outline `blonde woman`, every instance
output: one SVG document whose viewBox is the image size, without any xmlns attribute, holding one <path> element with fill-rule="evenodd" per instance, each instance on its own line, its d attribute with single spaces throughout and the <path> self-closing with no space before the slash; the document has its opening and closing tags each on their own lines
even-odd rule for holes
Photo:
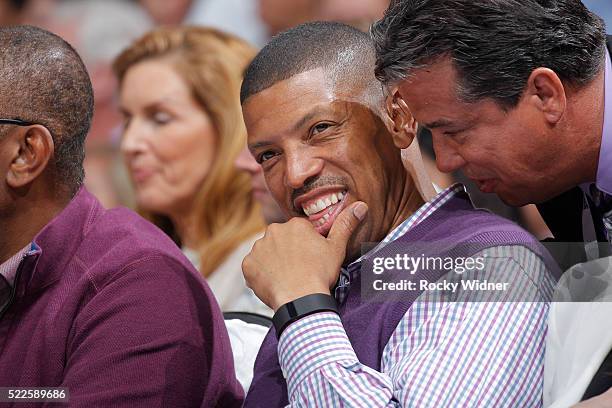
<svg viewBox="0 0 612 408">
<path fill-rule="evenodd" d="M 173 237 L 207 280 L 223 311 L 246 311 L 271 315 L 271 311 L 245 285 L 241 270 L 242 260 L 263 228 L 260 212 L 252 197 L 249 176 L 235 169 L 234 162 L 245 142 L 245 132 L 239 100 L 239 91 L 243 71 L 256 52 L 249 45 L 235 37 L 212 29 L 197 27 L 159 28 L 145 35 L 122 53 L 113 64 L 119 83 L 120 108 L 125 120 L 121 149 L 134 186 L 137 205 L 140 212 Z"/>
</svg>

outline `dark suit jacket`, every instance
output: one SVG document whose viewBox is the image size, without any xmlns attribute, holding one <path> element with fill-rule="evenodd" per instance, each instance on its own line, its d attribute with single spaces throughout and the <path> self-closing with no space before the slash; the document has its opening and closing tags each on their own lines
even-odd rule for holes
<svg viewBox="0 0 612 408">
<path fill-rule="evenodd" d="M 584 242 L 582 219 L 582 214 L 584 195 L 579 187 L 575 187 L 570 190 L 544 203 L 538 204 L 537 206 L 544 220 L 555 237 L 555 241 L 566 242 Z M 601 216 L 596 210 L 592 209 L 591 214 L 597 231 L 601 230 L 602 221 Z M 608 51 L 612 55 L 612 36 L 609 36 L 607 41 Z M 601 242 L 607 242 L 606 237 L 598 233 L 596 238 Z"/>
</svg>

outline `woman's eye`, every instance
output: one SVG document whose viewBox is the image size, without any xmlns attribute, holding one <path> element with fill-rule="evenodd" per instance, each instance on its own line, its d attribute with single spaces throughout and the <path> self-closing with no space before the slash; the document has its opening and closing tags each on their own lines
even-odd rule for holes
<svg viewBox="0 0 612 408">
<path fill-rule="evenodd" d="M 124 115 L 122 119 L 122 125 L 124 132 L 129 127 L 131 119 L 131 116 L 125 115 Z"/>
<path fill-rule="evenodd" d="M 258 156 L 257 162 L 261 164 L 262 163 L 274 157 L 274 152 L 270 151 L 265 151 Z"/>
<path fill-rule="evenodd" d="M 171 115 L 165 112 L 155 112 L 152 117 L 153 121 L 157 124 L 161 125 L 166 124 L 172 120 Z"/>
</svg>

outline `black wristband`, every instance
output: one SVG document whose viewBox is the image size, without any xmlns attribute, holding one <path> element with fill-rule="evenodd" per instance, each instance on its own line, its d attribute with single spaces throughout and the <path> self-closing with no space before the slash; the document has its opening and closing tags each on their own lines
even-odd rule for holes
<svg viewBox="0 0 612 408">
<path fill-rule="evenodd" d="M 291 302 L 286 303 L 277 310 L 273 317 L 273 323 L 276 330 L 277 338 L 280 338 L 282 332 L 289 324 L 295 322 L 301 318 L 317 312 L 328 311 L 339 313 L 335 299 L 330 294 L 316 293 L 301 297 Z"/>
</svg>

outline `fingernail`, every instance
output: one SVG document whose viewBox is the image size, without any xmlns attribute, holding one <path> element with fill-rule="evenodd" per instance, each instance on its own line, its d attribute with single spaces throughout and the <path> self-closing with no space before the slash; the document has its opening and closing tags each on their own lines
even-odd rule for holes
<svg viewBox="0 0 612 408">
<path fill-rule="evenodd" d="M 368 210 L 368 206 L 365 203 L 361 202 L 356 205 L 353 210 L 353 213 L 358 220 L 362 221 L 364 218 Z"/>
</svg>

